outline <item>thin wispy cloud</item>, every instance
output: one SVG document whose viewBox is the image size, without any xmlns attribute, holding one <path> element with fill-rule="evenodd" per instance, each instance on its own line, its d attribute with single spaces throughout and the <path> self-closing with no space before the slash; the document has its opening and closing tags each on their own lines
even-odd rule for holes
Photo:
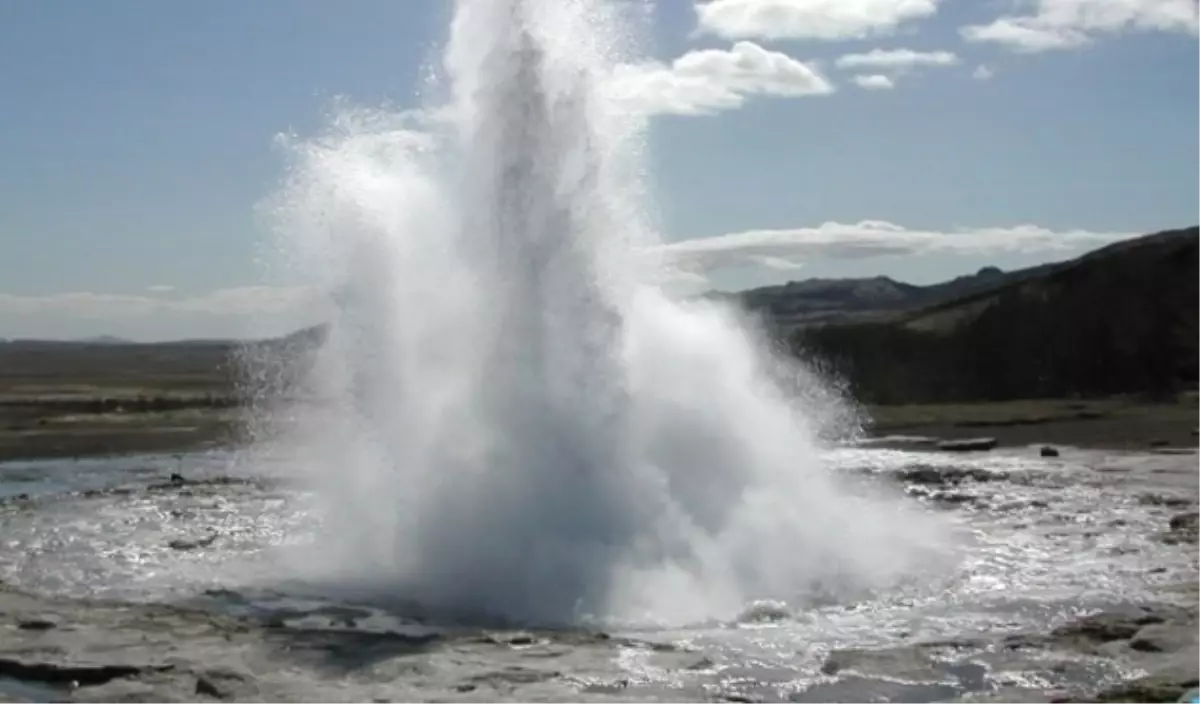
<svg viewBox="0 0 1200 704">
<path fill-rule="evenodd" d="M 768 276 L 792 275 L 813 259 L 866 259 L 896 255 L 915 256 L 944 253 L 987 256 L 1002 253 L 1045 253 L 1092 248 L 1135 236 L 1131 233 L 1078 230 L 1057 231 L 1034 225 L 936 230 L 911 229 L 885 221 L 866 220 L 856 223 L 828 222 L 812 227 L 742 231 L 719 236 L 679 241 L 659 246 L 654 254 L 674 269 L 665 273 L 664 281 L 672 283 L 704 284 L 711 273 L 730 268 L 756 269 Z M 7 319 L 58 316 L 109 323 L 167 316 L 183 327 L 216 321 L 233 328 L 235 322 L 281 319 L 300 321 L 316 320 L 329 298 L 309 287 L 260 285 L 218 289 L 200 296 L 177 296 L 73 292 L 39 296 L 0 295 L 0 315 Z"/>
<path fill-rule="evenodd" d="M 173 339 L 203 337 L 266 337 L 285 333 L 320 321 L 328 313 L 327 298 L 307 287 L 254 285 L 224 288 L 193 296 L 172 296 L 166 291 L 141 294 L 78 291 L 41 295 L 17 295 L 0 293 L 0 328 L 10 337 L 68 338 L 89 334 L 112 334 L 133 339 Z"/>
<path fill-rule="evenodd" d="M 133 317 L 164 313 L 222 315 L 276 314 L 302 311 L 316 300 L 313 291 L 304 287 L 254 285 L 219 289 L 197 296 L 173 297 L 119 293 L 67 292 L 37 296 L 24 296 L 0 293 L 0 313 L 33 315 L 57 312 L 69 312 L 84 317 Z"/>
<path fill-rule="evenodd" d="M 908 23 L 933 16 L 938 9 L 939 0 L 708 0 L 697 2 L 695 9 L 700 33 L 731 39 L 787 40 L 792 39 L 834 40 L 858 39 L 892 34 Z"/>
<path fill-rule="evenodd" d="M 1196 0 L 1037 0 L 1032 12 L 1021 12 L 1003 15 L 989 23 L 963 27 L 959 32 L 969 42 L 997 44 L 1017 52 L 1030 53 L 1080 48 L 1103 36 L 1129 32 L 1164 32 L 1198 36 L 1200 23 Z M 1013 9 L 1023 9 L 1032 3 L 1013 3 Z"/>
<path fill-rule="evenodd" d="M 864 53 L 856 53 L 844 55 L 838 58 L 834 64 L 840 68 L 851 69 L 902 70 L 920 66 L 953 66 L 960 63 L 959 57 L 948 51 L 935 51 L 925 52 L 902 48 L 890 50 L 877 49 Z"/>
<path fill-rule="evenodd" d="M 728 268 L 761 266 L 765 258 L 777 264 L 785 262 L 798 266 L 811 259 L 864 259 L 887 256 L 917 256 L 941 253 L 971 254 L 985 256 L 1000 253 L 1046 253 L 1099 246 L 1131 237 L 1132 233 L 1077 230 L 1057 231 L 1034 225 L 956 229 L 947 231 L 911 229 L 885 221 L 865 220 L 854 224 L 827 222 L 814 227 L 744 231 L 715 237 L 680 241 L 662 247 L 667 259 L 685 271 L 704 273 Z"/>
</svg>

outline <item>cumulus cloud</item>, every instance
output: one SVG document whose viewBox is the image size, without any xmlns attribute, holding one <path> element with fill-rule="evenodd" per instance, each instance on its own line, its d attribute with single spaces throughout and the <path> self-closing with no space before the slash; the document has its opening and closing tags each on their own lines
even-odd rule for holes
<svg viewBox="0 0 1200 704">
<path fill-rule="evenodd" d="M 728 49 L 710 49 L 688 52 L 668 64 L 658 62 L 624 65 L 617 68 L 608 85 L 609 97 L 642 114 L 705 115 L 740 107 L 749 97 L 760 96 L 792 97 L 829 94 L 834 91 L 833 85 L 814 67 L 782 53 L 767 50 L 752 42 L 740 41 Z"/>
<path fill-rule="evenodd" d="M 847 54 L 837 59 L 835 63 L 839 68 L 852 69 L 870 69 L 899 71 L 919 66 L 951 66 L 959 64 L 959 58 L 951 52 L 942 51 L 923 52 L 902 48 L 891 50 L 875 49 L 866 53 Z"/>
<path fill-rule="evenodd" d="M 870 90 L 888 90 L 895 87 L 894 80 L 887 76 L 880 74 L 869 74 L 865 75 L 856 75 L 852 79 L 859 87 Z"/>
<path fill-rule="evenodd" d="M 972 72 L 972 78 L 979 80 L 988 80 L 994 76 L 994 73 L 992 69 L 986 65 L 980 64 Z"/>
<path fill-rule="evenodd" d="M 959 30 L 966 41 L 994 43 L 1018 52 L 1030 53 L 1077 48 L 1091 43 L 1098 35 L 1134 31 L 1157 31 L 1197 35 L 1199 19 L 1196 0 L 1037 0 L 1033 13 L 1001 16 L 989 24 L 965 26 Z"/>
<path fill-rule="evenodd" d="M 747 39 L 756 38 L 766 40 L 802 39 L 843 40 L 891 34 L 906 22 L 930 17 L 936 12 L 939 0 L 709 0 L 697 2 L 695 7 L 700 32 L 732 39 Z"/>
<path fill-rule="evenodd" d="M 712 237 L 686 240 L 665 245 L 663 249 L 666 259 L 682 270 L 698 274 L 724 269 L 761 266 L 764 259 L 798 266 L 806 259 L 856 259 L 887 256 L 941 253 L 978 254 L 1049 252 L 1094 247 L 1134 236 L 1130 233 L 1096 232 L 1081 230 L 1056 231 L 1033 225 L 959 229 L 942 231 L 909 229 L 886 221 L 865 220 L 854 224 L 827 222 L 815 227 L 767 230 L 753 230 Z"/>
</svg>

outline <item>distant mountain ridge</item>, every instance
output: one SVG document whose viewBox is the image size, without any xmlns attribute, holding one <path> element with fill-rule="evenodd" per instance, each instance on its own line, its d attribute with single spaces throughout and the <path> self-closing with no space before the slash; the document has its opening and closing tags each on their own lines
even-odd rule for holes
<svg viewBox="0 0 1200 704">
<path fill-rule="evenodd" d="M 833 279 L 812 278 L 733 293 L 715 292 L 705 294 L 705 298 L 733 303 L 752 313 L 762 316 L 775 327 L 787 330 L 808 324 L 844 320 L 862 320 L 879 319 L 896 312 L 941 303 L 1042 275 L 1061 263 L 1055 262 L 1007 272 L 993 266 L 984 267 L 975 273 L 928 285 L 909 284 L 884 276 Z"/>
<path fill-rule="evenodd" d="M 1200 315 L 1200 227 L 1192 226 L 1118 242 L 1065 262 L 1013 272 L 1002 279 L 936 302 L 886 311 L 872 316 L 848 315 L 794 328 L 788 335 L 796 354 L 823 360 L 850 383 L 857 398 L 874 403 L 946 402 L 1134 394 L 1165 399 L 1198 385 L 1198 319 Z"/>
<path fill-rule="evenodd" d="M 1135 393 L 1164 398 L 1197 384 L 1197 326 L 1200 315 L 1200 228 L 1193 226 L 1118 242 L 1070 260 L 1008 272 L 991 267 L 933 285 L 918 286 L 883 277 L 848 279 L 812 279 L 731 294 L 708 294 L 708 298 L 731 301 L 760 316 L 804 358 L 817 359 L 849 382 L 856 399 L 880 404 L 1092 396 Z M 250 341 L 200 340 L 138 344 L 107 338 L 85 341 L 12 340 L 0 342 L 0 388 L 16 392 L 52 382 L 90 388 L 99 382 L 124 388 L 164 388 L 232 394 L 251 372 L 254 389 L 264 383 L 284 389 L 298 388 L 330 328 L 320 324 L 279 338 Z M 238 361 L 253 361 L 249 370 Z"/>
</svg>

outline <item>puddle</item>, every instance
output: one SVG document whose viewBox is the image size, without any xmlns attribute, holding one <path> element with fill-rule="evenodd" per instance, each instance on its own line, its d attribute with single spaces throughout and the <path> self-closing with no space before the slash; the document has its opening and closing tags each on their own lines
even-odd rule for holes
<svg viewBox="0 0 1200 704">
<path fill-rule="evenodd" d="M 63 689 L 43 683 L 0 676 L 0 699 L 6 701 L 49 702 L 61 702 L 69 700 L 67 694 Z"/>
</svg>

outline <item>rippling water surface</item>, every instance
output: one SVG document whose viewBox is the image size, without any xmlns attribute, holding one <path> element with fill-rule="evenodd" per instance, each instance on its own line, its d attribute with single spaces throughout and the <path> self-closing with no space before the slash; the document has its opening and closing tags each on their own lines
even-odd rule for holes
<svg viewBox="0 0 1200 704">
<path fill-rule="evenodd" d="M 1148 598 L 1154 585 L 1196 580 L 1196 553 L 1158 539 L 1170 517 L 1195 501 L 1195 457 L 1065 450 L 1060 458 L 1042 459 L 1030 448 L 965 456 L 845 447 L 825 456 L 863 490 L 904 492 L 924 510 L 943 513 L 960 539 L 960 558 L 952 569 L 883 593 L 830 592 L 797 604 L 749 603 L 737 620 L 661 629 L 643 625 L 627 629 L 641 639 L 679 645 L 704 657 L 683 668 L 653 650 L 614 650 L 602 670 L 670 691 L 711 682 L 802 699 L 810 687 L 830 679 L 820 668 L 830 650 L 850 648 L 880 649 L 918 642 L 961 639 L 990 632 L 1041 629 L 1096 607 Z M 304 492 L 288 485 L 285 460 L 277 460 L 278 474 L 244 471 L 234 454 L 131 457 L 74 461 L 11 462 L 0 466 L 0 581 L 40 593 L 178 603 L 244 614 L 322 614 L 332 606 L 355 606 L 381 629 L 438 621 L 417 605 L 381 602 L 378 592 L 363 604 L 344 591 L 335 597 L 297 573 L 289 554 L 311 541 L 319 524 Z M 922 690 L 902 695 L 927 700 L 969 687 L 971 670 L 946 673 L 949 690 Z M 947 470 L 963 475 L 958 483 L 945 480 Z"/>
</svg>

